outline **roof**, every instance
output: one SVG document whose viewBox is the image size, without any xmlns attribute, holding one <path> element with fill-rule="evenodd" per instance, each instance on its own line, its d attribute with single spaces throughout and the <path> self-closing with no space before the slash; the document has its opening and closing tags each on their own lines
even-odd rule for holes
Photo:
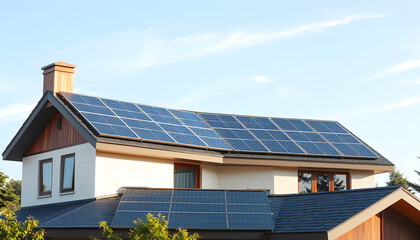
<svg viewBox="0 0 420 240">
<path fill-rule="evenodd" d="M 283 233 L 314 232 L 326 232 L 347 220 L 368 207 L 401 187 L 395 186 L 387 187 L 341 191 L 326 192 L 320 193 L 296 194 L 286 195 L 270 195 L 270 203 L 273 213 L 275 228 L 274 232 Z"/>
<path fill-rule="evenodd" d="M 240 158 L 270 160 L 325 162 L 374 165 L 381 165 L 385 167 L 393 167 L 392 163 L 345 128 L 340 124 L 334 121 L 319 121 L 307 119 L 294 119 L 272 118 L 232 115 L 225 115 L 159 108 L 142 105 L 148 112 L 137 112 L 137 118 L 144 116 L 148 118 L 147 127 L 142 128 L 125 126 L 123 133 L 127 129 L 133 135 L 132 128 L 137 133 L 136 137 L 118 136 L 119 133 L 109 134 L 105 134 L 103 129 L 97 127 L 113 128 L 118 127 L 111 124 L 99 124 L 90 117 L 109 118 L 110 116 L 98 114 L 96 105 L 80 104 L 80 100 L 73 100 L 82 97 L 106 102 L 111 106 L 116 103 L 121 104 L 133 104 L 119 101 L 68 93 L 60 93 L 57 98 L 51 92 L 47 91 L 3 153 L 3 159 L 21 161 L 24 154 L 54 113 L 58 110 L 92 146 L 96 147 L 97 142 L 101 142 L 169 151 L 189 152 L 194 154 L 215 155 L 229 159 Z M 337 136 L 345 137 L 354 142 L 346 145 L 361 147 L 367 151 L 369 156 L 351 156 L 342 152 L 350 149 L 341 143 L 335 143 Z M 152 125 L 159 128 L 161 133 L 176 136 L 176 140 L 152 140 L 148 137 L 139 134 L 145 132 L 153 132 Z M 216 124 L 225 124 L 230 122 L 219 122 L 212 120 L 215 116 L 219 119 L 226 117 L 235 121 L 234 125 L 241 129 L 231 129 L 221 128 Z M 272 150 L 273 146 L 281 147 L 279 143 L 287 145 L 301 153 L 291 152 L 276 152 Z M 239 142 L 257 144 L 257 150 L 244 150 L 235 145 Z M 289 125 L 293 121 L 298 122 L 300 127 L 310 129 L 310 132 L 284 130 L 294 126 Z M 142 120 L 115 116 L 111 120 L 131 122 L 128 124 L 138 124 Z M 149 113 L 157 110 L 169 112 L 172 117 L 167 118 Z M 264 123 L 260 128 L 275 128 L 274 130 L 254 129 L 255 122 L 248 124 L 250 120 Z M 113 113 L 125 110 L 123 110 L 106 106 L 99 110 Z M 342 132 L 340 133 L 322 133 L 327 125 L 319 127 L 318 124 L 330 124 L 331 131 Z M 281 139 L 264 140 L 270 131 L 278 135 Z M 198 146 L 193 143 L 199 139 L 204 139 L 207 145 L 203 146 Z M 334 151 L 333 155 L 317 153 L 323 147 L 328 151 Z M 291 121 L 281 128 L 274 121 Z M 182 125 L 164 123 L 160 121 L 175 121 L 182 122 Z M 193 135 L 174 133 L 169 131 L 185 131 L 189 131 Z M 238 139 L 232 139 L 224 134 L 234 133 Z M 314 138 L 325 142 L 310 142 L 309 138 Z M 125 114 L 132 114 L 132 111 L 125 111 Z M 342 146 L 345 150 L 337 150 Z M 54 107 L 47 107 L 50 103 Z M 242 134 L 241 138 L 236 135 Z M 258 150 L 263 145 L 263 149 Z"/>
<path fill-rule="evenodd" d="M 91 199 L 64 203 L 52 204 L 30 207 L 26 207 L 16 212 L 18 221 L 24 221 L 27 216 L 32 216 L 39 221 L 39 228 L 98 228 L 100 221 L 112 222 L 121 197 L 120 196 L 116 196 L 112 197 L 97 199 Z"/>
<path fill-rule="evenodd" d="M 257 191 L 243 190 L 215 190 L 161 189 L 125 188 L 122 195 L 113 197 L 58 204 L 54 204 L 24 208 L 16 212 L 20 222 L 30 215 L 39 221 L 39 228 L 98 228 L 99 221 L 107 221 L 111 227 L 128 229 L 133 226 L 133 221 L 138 219 L 145 220 L 146 213 L 162 214 L 168 222 L 169 229 L 184 228 L 206 230 L 274 230 L 267 192 L 262 190 Z"/>
<path fill-rule="evenodd" d="M 24 208 L 16 212 L 19 221 L 24 220 L 26 216 L 32 215 L 40 221 L 39 227 L 48 229 L 97 228 L 100 221 L 107 221 L 111 227 L 119 229 L 127 229 L 132 227 L 132 221 L 139 218 L 144 220 L 146 213 L 156 214 L 161 212 L 169 222 L 168 227 L 173 230 L 179 227 L 198 230 L 261 231 L 271 234 L 327 233 L 338 237 L 391 205 L 399 204 L 403 201 L 412 207 L 411 215 L 415 217 L 413 221 L 420 225 L 420 200 L 400 187 L 386 187 L 318 193 L 279 195 L 268 195 L 266 191 L 236 190 L 163 189 L 125 188 L 122 195 L 105 198 Z"/>
</svg>

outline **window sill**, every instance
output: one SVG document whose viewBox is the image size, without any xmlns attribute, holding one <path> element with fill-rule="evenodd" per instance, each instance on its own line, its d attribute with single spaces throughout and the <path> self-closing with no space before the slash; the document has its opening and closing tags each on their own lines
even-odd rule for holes
<svg viewBox="0 0 420 240">
<path fill-rule="evenodd" d="M 38 199 L 48 198 L 52 196 L 51 194 L 47 195 L 40 195 L 39 194 Z"/>
<path fill-rule="evenodd" d="M 70 195 L 76 193 L 73 191 L 67 191 L 65 192 L 60 192 L 59 196 L 60 194 L 60 196 L 63 195 Z"/>
</svg>

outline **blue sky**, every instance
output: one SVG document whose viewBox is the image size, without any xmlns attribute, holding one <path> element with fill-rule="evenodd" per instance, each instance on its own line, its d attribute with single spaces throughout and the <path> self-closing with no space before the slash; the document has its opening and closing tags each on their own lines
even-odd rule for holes
<svg viewBox="0 0 420 240">
<path fill-rule="evenodd" d="M 43 93 L 41 67 L 53 62 L 62 61 L 77 65 L 74 83 L 75 92 L 166 107 L 202 111 L 280 117 L 290 117 L 337 120 L 390 160 L 412 181 L 419 181 L 413 169 L 420 170 L 420 123 L 420 18 L 418 1 L 267 1 L 151 1 L 122 1 L 117 4 L 112 1 L 81 1 L 63 2 L 1 1 L 0 6 L 0 147 L 3 151 Z M 21 164 L 0 160 L 0 169 L 13 178 L 21 179 Z M 376 179 L 379 185 L 384 185 L 388 174 L 381 174 Z"/>
</svg>

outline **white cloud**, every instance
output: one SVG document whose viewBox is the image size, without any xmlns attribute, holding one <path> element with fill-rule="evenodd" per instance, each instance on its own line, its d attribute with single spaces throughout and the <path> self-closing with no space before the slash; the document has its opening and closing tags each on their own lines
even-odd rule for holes
<svg viewBox="0 0 420 240">
<path fill-rule="evenodd" d="M 195 34 L 167 39 L 158 30 L 154 29 L 144 31 L 135 29 L 102 37 L 96 40 L 78 45 L 68 49 L 65 55 L 84 60 L 83 67 L 94 73 L 96 78 L 100 77 L 98 74 L 106 75 L 136 72 L 152 67 L 186 61 L 190 61 L 211 56 L 217 54 L 222 54 L 227 52 L 282 39 L 304 36 L 356 21 L 383 17 L 385 15 L 353 15 L 351 16 L 346 16 L 333 20 L 311 23 L 279 31 L 238 31 L 227 33 L 208 32 Z"/>
<path fill-rule="evenodd" d="M 11 104 L 0 108 L 0 120 L 4 120 L 2 119 L 8 120 L 13 119 L 13 120 L 26 118 L 35 106 L 34 104 Z"/>
<path fill-rule="evenodd" d="M 251 80 L 264 84 L 266 84 L 272 82 L 271 77 L 269 76 L 259 75 L 257 76 L 253 76 L 252 75 Z"/>
<path fill-rule="evenodd" d="M 395 64 L 386 70 L 382 72 L 378 73 L 367 78 L 356 81 L 354 84 L 358 84 L 366 82 L 373 80 L 390 76 L 396 74 L 404 72 L 418 68 L 420 68 L 420 59 L 416 59 L 416 60 L 405 61 L 400 63 Z"/>
<path fill-rule="evenodd" d="M 400 63 L 399 63 L 395 65 L 386 72 L 390 73 L 398 73 L 406 71 L 413 69 L 418 68 L 420 67 L 420 59 L 416 59 L 418 60 L 408 61 L 407 61 Z"/>
</svg>

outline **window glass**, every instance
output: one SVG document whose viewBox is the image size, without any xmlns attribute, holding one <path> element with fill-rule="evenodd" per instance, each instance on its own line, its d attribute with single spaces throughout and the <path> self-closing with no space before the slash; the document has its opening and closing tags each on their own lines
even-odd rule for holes
<svg viewBox="0 0 420 240">
<path fill-rule="evenodd" d="M 196 186 L 196 180 L 197 168 L 193 167 L 177 166 L 175 166 L 174 177 L 174 187 L 177 188 L 195 188 Z"/>
<path fill-rule="evenodd" d="M 318 174 L 316 178 L 317 184 L 317 192 L 324 192 L 329 191 L 329 175 L 327 174 Z"/>
<path fill-rule="evenodd" d="M 312 174 L 308 173 L 299 173 L 299 193 L 308 193 L 312 192 Z"/>
<path fill-rule="evenodd" d="M 342 190 L 346 190 L 347 188 L 347 176 L 344 174 L 335 174 L 334 177 L 334 191 Z"/>
<path fill-rule="evenodd" d="M 45 160 L 40 162 L 40 175 L 41 173 L 40 180 L 40 195 L 46 195 L 51 194 L 52 184 L 52 161 L 50 160 Z"/>
<path fill-rule="evenodd" d="M 61 191 L 69 191 L 74 190 L 74 159 L 75 161 L 74 155 L 70 155 L 72 156 L 66 156 L 62 158 L 62 176 L 61 187 Z"/>
</svg>

